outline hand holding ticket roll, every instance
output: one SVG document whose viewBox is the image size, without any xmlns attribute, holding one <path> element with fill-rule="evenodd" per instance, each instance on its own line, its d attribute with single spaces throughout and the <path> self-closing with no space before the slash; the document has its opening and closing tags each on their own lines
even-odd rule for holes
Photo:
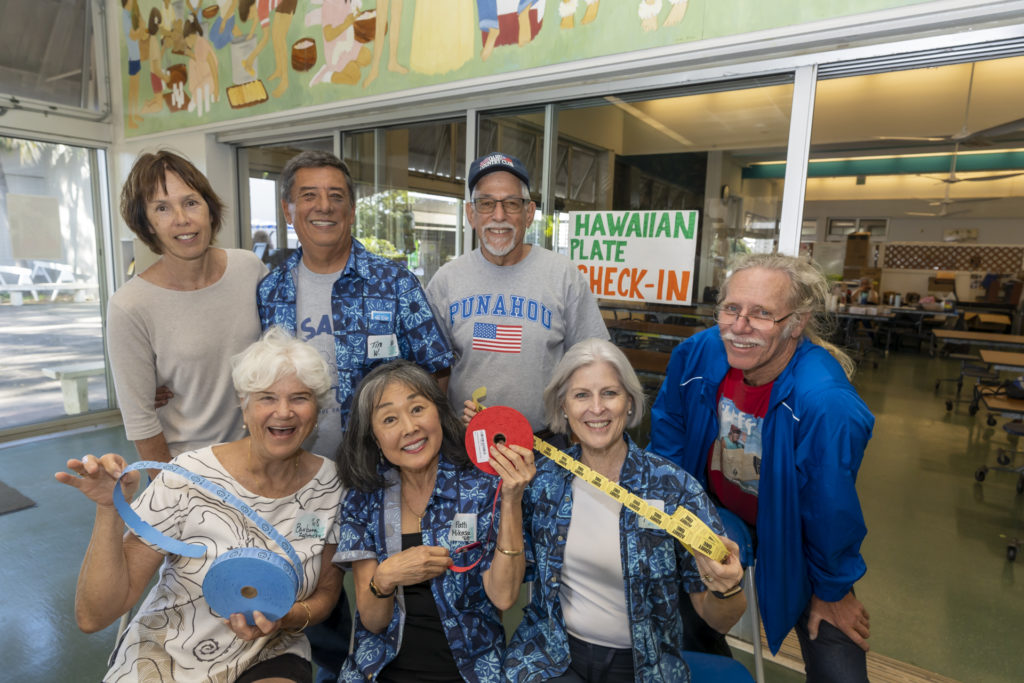
<svg viewBox="0 0 1024 683">
<path fill-rule="evenodd" d="M 466 434 L 467 451 L 471 459 L 484 471 L 491 471 L 486 451 L 490 445 L 501 441 L 530 448 L 530 441 L 534 449 L 574 475 L 585 481 L 677 539 L 692 554 L 700 553 L 718 562 L 724 561 L 729 553 L 719 537 L 693 513 L 681 506 L 670 515 L 649 505 L 642 499 L 541 439 L 533 436 L 529 423 L 519 412 L 507 407 L 500 406 L 483 410 L 471 419 Z M 473 393 L 473 400 L 479 404 L 486 391 L 482 388 Z"/>
</svg>

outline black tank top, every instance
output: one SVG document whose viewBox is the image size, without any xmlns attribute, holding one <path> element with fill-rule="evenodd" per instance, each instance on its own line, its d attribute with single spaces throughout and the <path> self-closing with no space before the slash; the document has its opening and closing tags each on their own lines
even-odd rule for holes
<svg viewBox="0 0 1024 683">
<path fill-rule="evenodd" d="M 458 669 L 442 626 L 429 581 L 404 587 L 406 614 L 401 646 L 396 658 L 381 671 L 377 680 L 383 683 L 461 683 L 463 679 Z M 402 533 L 402 550 L 422 545 L 421 533 Z"/>
</svg>

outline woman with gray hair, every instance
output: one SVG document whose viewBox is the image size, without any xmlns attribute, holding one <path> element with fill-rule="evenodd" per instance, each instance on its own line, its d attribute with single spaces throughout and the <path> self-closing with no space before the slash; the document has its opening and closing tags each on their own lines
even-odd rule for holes
<svg viewBox="0 0 1024 683">
<path fill-rule="evenodd" d="M 686 591 L 697 612 L 723 633 L 739 619 L 747 603 L 740 587 L 742 572 L 735 542 L 722 538 L 730 554 L 723 563 L 689 554 L 680 543 L 586 482 L 544 458 L 524 498 L 525 537 L 536 562 L 533 596 L 509 645 L 504 665 L 508 681 L 671 681 L 686 683 L 690 674 L 682 656 L 682 625 L 678 612 L 680 588 Z M 545 417 L 553 431 L 573 434 L 578 442 L 566 453 L 671 516 L 679 505 L 694 513 L 718 535 L 724 531 L 716 512 L 699 483 L 675 465 L 638 447 L 624 431 L 641 423 L 645 402 L 641 385 L 624 354 L 609 341 L 593 338 L 576 343 L 559 362 L 544 392 Z"/>
<path fill-rule="evenodd" d="M 303 629 L 325 617 L 338 599 L 342 585 L 341 573 L 330 563 L 338 537 L 336 515 L 343 493 L 333 462 L 303 450 L 302 443 L 314 428 L 320 404 L 330 398 L 330 370 L 315 348 L 274 327 L 232 360 L 232 378 L 249 435 L 237 441 L 213 445 L 180 454 L 171 463 L 205 479 L 222 496 L 173 472 L 162 470 L 132 505 L 142 523 L 177 541 L 207 548 L 198 558 L 172 552 L 146 534 L 130 531 L 121 536 L 124 525 L 114 504 L 114 489 L 128 464 L 119 454 L 68 460 L 68 471 L 55 474 L 58 481 L 77 488 L 97 504 L 94 530 L 79 577 L 74 611 L 80 628 L 87 632 L 100 631 L 134 606 L 159 567 L 159 577 L 117 645 L 105 680 L 248 681 L 265 680 L 312 681 L 310 650 Z M 254 610 L 251 626 L 243 613 L 217 616 L 204 593 L 204 581 L 215 560 L 233 549 L 257 548 L 277 553 L 281 550 L 265 529 L 252 522 L 251 509 L 289 543 L 301 565 L 300 592 L 286 612 L 274 621 Z M 130 470 L 123 479 L 130 495 L 138 483 L 138 473 Z M 242 503 L 237 509 L 225 503 L 229 495 Z"/>
</svg>

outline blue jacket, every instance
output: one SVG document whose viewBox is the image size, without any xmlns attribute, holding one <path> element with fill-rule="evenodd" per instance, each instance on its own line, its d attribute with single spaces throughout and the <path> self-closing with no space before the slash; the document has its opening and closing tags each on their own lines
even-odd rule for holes
<svg viewBox="0 0 1024 683">
<path fill-rule="evenodd" d="M 875 420 L 833 357 L 823 348 L 806 340 L 800 342 L 791 360 L 774 383 L 762 433 L 763 446 L 757 518 L 758 541 L 756 583 L 761 614 L 769 646 L 775 654 L 814 594 L 823 601 L 839 601 L 867 570 L 859 548 L 867 532 L 855 487 L 856 476 Z M 707 486 L 706 463 L 712 443 L 719 433 L 717 398 L 719 387 L 730 366 L 717 326 L 689 338 L 674 349 L 652 412 L 650 449 L 676 462 Z"/>
<path fill-rule="evenodd" d="M 436 321 L 417 278 L 404 266 L 367 251 L 359 241 L 353 238 L 349 261 L 333 285 L 331 299 L 332 324 L 335 341 L 338 376 L 336 399 L 341 409 L 341 422 L 343 429 L 347 422 L 351 400 L 360 381 L 374 367 L 400 357 L 410 360 L 432 374 L 451 366 L 454 356 Z M 297 335 L 296 269 L 302 258 L 302 248 L 293 252 L 286 261 L 268 274 L 257 287 L 257 303 L 262 329 L 277 325 Z M 367 349 L 369 336 L 383 337 L 393 335 L 397 338 L 398 356 L 370 358 Z"/>
<path fill-rule="evenodd" d="M 520 683 L 544 680 L 565 673 L 570 663 L 569 645 L 560 599 L 566 544 L 573 513 L 573 476 L 548 458 L 537 458 L 537 475 L 524 494 L 524 535 L 528 552 L 533 553 L 534 565 L 527 569 L 533 580 L 532 598 L 509 644 L 503 666 L 505 680 Z M 689 599 L 686 594 L 705 590 L 694 558 L 665 530 L 641 527 L 641 518 L 623 507 L 619 519 L 619 535 L 626 602 L 632 639 L 635 680 L 644 683 L 686 683 L 691 677 L 682 656 L 683 627 L 678 607 L 679 599 Z M 642 450 L 625 434 L 628 451 L 620 473 L 619 484 L 646 500 L 662 500 L 666 514 L 671 514 L 682 504 L 718 534 L 724 533 L 715 507 L 697 481 L 671 462 Z M 580 447 L 576 445 L 565 452 L 578 460 Z"/>
</svg>

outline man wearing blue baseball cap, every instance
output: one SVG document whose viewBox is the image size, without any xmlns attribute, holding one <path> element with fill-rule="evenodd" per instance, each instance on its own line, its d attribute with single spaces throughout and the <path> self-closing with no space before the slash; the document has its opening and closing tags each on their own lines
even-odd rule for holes
<svg viewBox="0 0 1024 683">
<path fill-rule="evenodd" d="M 576 342 L 590 337 L 609 338 L 596 302 L 583 275 L 565 256 L 523 241 L 527 228 L 533 221 L 537 207 L 530 197 L 530 177 L 521 160 L 499 152 L 478 157 L 470 166 L 467 181 L 471 199 L 466 205 L 466 218 L 476 231 L 479 247 L 442 267 L 429 282 L 426 295 L 457 357 L 448 386 L 448 397 L 454 406 L 464 405 L 464 420 L 476 413 L 470 396 L 479 386 L 487 386 L 487 404 L 510 406 L 527 416 L 535 432 L 546 429 L 540 396 L 558 359 Z"/>
</svg>

